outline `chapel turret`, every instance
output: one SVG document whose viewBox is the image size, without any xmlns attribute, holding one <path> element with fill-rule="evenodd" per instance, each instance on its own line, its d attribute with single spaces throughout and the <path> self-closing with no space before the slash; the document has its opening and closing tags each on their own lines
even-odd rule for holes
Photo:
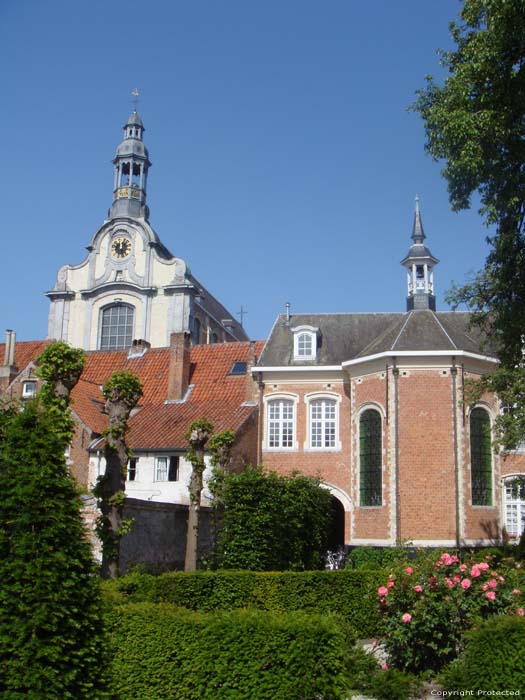
<svg viewBox="0 0 525 700">
<path fill-rule="evenodd" d="M 426 237 L 424 232 L 419 205 L 419 199 L 416 195 L 412 238 L 413 242 L 406 257 L 400 262 L 407 269 L 407 311 L 422 309 L 430 309 L 435 311 L 436 307 L 434 288 L 433 267 L 440 262 L 432 254 L 424 243 Z"/>
<path fill-rule="evenodd" d="M 129 117 L 124 127 L 124 138 L 118 147 L 113 162 L 115 166 L 113 197 L 113 203 L 109 212 L 109 219 L 125 217 L 149 219 L 149 210 L 146 204 L 147 178 L 148 170 L 151 165 L 148 152 L 143 142 L 144 124 L 135 109 Z"/>
</svg>

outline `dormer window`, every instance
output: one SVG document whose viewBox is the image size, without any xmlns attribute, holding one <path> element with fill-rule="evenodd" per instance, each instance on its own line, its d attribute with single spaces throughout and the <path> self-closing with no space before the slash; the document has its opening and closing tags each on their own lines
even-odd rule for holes
<svg viewBox="0 0 525 700">
<path fill-rule="evenodd" d="M 299 326 L 301 327 L 291 328 L 294 335 L 294 360 L 308 360 L 315 359 L 317 354 L 317 329 L 309 326 Z"/>
<path fill-rule="evenodd" d="M 36 394 L 37 390 L 37 386 L 36 381 L 24 381 L 22 389 L 22 398 L 27 399 L 33 398 Z"/>
</svg>

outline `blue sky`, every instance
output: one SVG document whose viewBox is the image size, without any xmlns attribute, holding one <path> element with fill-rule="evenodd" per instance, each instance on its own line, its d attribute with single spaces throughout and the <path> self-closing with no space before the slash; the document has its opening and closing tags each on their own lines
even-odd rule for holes
<svg viewBox="0 0 525 700">
<path fill-rule="evenodd" d="M 487 233 L 476 210 L 452 214 L 438 164 L 424 154 L 424 130 L 419 115 L 406 111 L 427 73 L 440 74 L 436 49 L 450 47 L 448 24 L 461 8 L 458 0 L 325 0 L 222 0 L 163 0 L 116 2 L 112 0 L 1 0 L 0 5 L 0 62 L 2 70 L 2 272 L 0 284 L 3 327 L 15 329 L 20 340 L 46 336 L 48 303 L 43 293 L 51 288 L 61 264 L 82 262 L 91 237 L 104 220 L 112 199 L 112 159 L 132 104 L 131 92 L 136 85 L 140 91 L 139 111 L 146 128 L 145 139 L 153 165 L 147 186 L 152 225 L 171 252 L 187 260 L 195 276 L 233 312 L 246 308 L 245 328 L 252 338 L 266 338 L 275 318 L 289 301 L 293 312 L 404 311 L 406 275 L 399 263 L 409 248 L 415 195 L 419 193 L 428 246 L 441 262 L 434 271 L 439 310 L 447 308 L 442 296 L 453 280 L 460 282 L 484 264 Z"/>
</svg>

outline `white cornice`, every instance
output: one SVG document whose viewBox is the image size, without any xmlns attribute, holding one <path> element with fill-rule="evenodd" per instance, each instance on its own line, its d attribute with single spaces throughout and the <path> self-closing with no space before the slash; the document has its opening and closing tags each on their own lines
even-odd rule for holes
<svg viewBox="0 0 525 700">
<path fill-rule="evenodd" d="M 495 364 L 500 363 L 497 359 L 493 357 L 461 350 L 453 350 L 425 351 L 388 351 L 358 358 L 346 361 L 341 364 L 342 368 L 361 364 L 379 359 L 392 358 L 413 357 L 411 358 L 422 357 L 462 357 L 470 359 L 474 359 Z"/>
<path fill-rule="evenodd" d="M 317 365 L 315 366 L 256 366 L 251 369 L 252 373 L 265 372 L 292 372 L 335 371 L 342 371 L 342 365 L 325 366 L 323 365 Z"/>
</svg>

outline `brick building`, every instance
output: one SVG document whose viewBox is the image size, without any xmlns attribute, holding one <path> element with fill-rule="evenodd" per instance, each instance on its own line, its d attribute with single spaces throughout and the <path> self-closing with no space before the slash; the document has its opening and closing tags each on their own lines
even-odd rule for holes
<svg viewBox="0 0 525 700">
<path fill-rule="evenodd" d="M 341 544 L 389 546 L 401 541 L 423 546 L 451 546 L 489 543 L 501 539 L 504 529 L 510 537 L 518 537 L 524 527 L 525 501 L 509 486 L 511 477 L 525 473 L 525 457 L 520 450 L 508 455 L 498 454 L 491 442 L 492 426 L 501 408 L 493 396 L 483 396 L 474 407 L 465 402 L 465 382 L 490 372 L 497 362 L 488 345 L 470 325 L 468 313 L 436 312 L 433 271 L 438 261 L 428 250 L 417 201 L 411 247 L 401 264 L 407 269 L 407 313 L 319 314 L 286 314 L 277 318 L 254 373 L 259 385 L 262 409 L 258 441 L 259 461 L 284 474 L 296 470 L 319 477 L 332 493 L 339 517 L 334 538 Z"/>
</svg>

